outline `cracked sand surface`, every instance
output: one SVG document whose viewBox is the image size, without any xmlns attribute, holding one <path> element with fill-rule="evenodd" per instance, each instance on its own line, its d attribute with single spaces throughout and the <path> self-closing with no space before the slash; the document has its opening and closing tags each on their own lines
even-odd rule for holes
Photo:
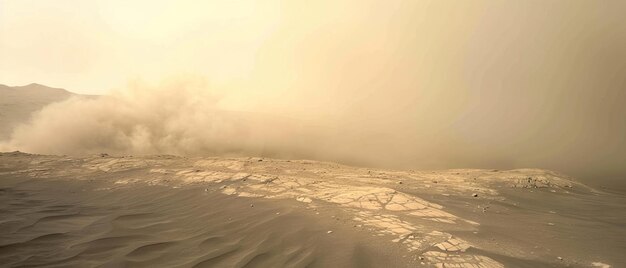
<svg viewBox="0 0 626 268">
<path fill-rule="evenodd" d="M 475 231 L 479 223 L 465 219 L 446 211 L 444 206 L 403 191 L 405 189 L 420 192 L 447 194 L 469 197 L 475 192 L 486 200 L 500 198 L 498 191 L 488 187 L 494 183 L 505 183 L 512 187 L 549 187 L 559 191 L 566 191 L 573 187 L 582 187 L 551 172 L 539 170 L 519 170 L 505 171 L 483 170 L 451 170 L 434 172 L 390 171 L 348 167 L 335 164 L 310 161 L 287 161 L 256 158 L 204 159 L 161 156 L 139 158 L 99 156 L 78 160 L 67 158 L 57 161 L 65 161 L 69 168 L 55 169 L 47 165 L 54 165 L 53 157 L 42 156 L 28 164 L 26 168 L 15 172 L 25 173 L 32 177 L 49 177 L 74 175 L 79 179 L 88 179 L 90 172 L 128 172 L 127 176 L 114 182 L 114 188 L 130 184 L 143 183 L 176 187 L 194 184 L 220 185 L 219 191 L 224 194 L 250 198 L 284 199 L 295 200 L 310 208 L 326 207 L 340 210 L 350 215 L 353 220 L 375 235 L 389 237 L 389 241 L 402 244 L 408 251 L 417 253 L 422 263 L 439 267 L 504 267 L 489 257 L 465 252 L 476 245 L 443 231 L 442 226 L 450 225 L 469 231 Z"/>
<path fill-rule="evenodd" d="M 464 251 L 472 246 L 469 243 L 444 232 L 437 231 L 432 226 L 414 221 L 406 221 L 399 218 L 419 219 L 449 224 L 456 224 L 460 218 L 443 210 L 443 206 L 422 199 L 387 187 L 347 184 L 362 181 L 353 176 L 343 175 L 322 181 L 311 178 L 285 175 L 242 173 L 243 165 L 221 161 L 215 163 L 203 161 L 199 165 L 197 161 L 195 166 L 210 167 L 214 166 L 231 170 L 230 174 L 226 172 L 191 170 L 152 170 L 152 172 L 173 173 L 180 176 L 183 183 L 212 182 L 216 183 L 229 182 L 238 184 L 225 185 L 221 191 L 225 194 L 246 197 L 258 197 L 276 199 L 291 199 L 311 205 L 328 204 L 348 208 L 346 211 L 354 214 L 354 220 L 372 228 L 378 234 L 392 236 L 392 242 L 404 244 L 409 251 L 423 251 L 435 247 L 447 252 Z M 425 259 L 428 263 L 443 267 L 503 267 L 489 257 L 467 254 L 457 254 L 444 257 L 429 257 Z M 324 174 L 326 178 L 333 176 L 332 172 L 315 170 L 313 174 Z M 288 174 L 294 174 L 287 169 Z"/>
</svg>

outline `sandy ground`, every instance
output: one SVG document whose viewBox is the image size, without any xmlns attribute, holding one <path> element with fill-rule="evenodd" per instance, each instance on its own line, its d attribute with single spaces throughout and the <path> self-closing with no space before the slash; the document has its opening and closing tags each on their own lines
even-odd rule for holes
<svg viewBox="0 0 626 268">
<path fill-rule="evenodd" d="M 512 170 L 493 170 L 397 171 L 350 167 L 332 163 L 258 158 L 191 158 L 168 156 L 133 157 L 115 157 L 104 155 L 81 158 L 16 153 L 0 153 L 0 262 L 5 266 L 85 266 L 276 267 L 603 267 L 626 267 L 626 196 L 599 191 L 554 172 L 534 169 Z"/>
</svg>

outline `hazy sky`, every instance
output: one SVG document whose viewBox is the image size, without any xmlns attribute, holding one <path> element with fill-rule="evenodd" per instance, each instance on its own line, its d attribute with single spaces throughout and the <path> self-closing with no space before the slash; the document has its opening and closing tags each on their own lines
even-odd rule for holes
<svg viewBox="0 0 626 268">
<path fill-rule="evenodd" d="M 225 82 L 248 77 L 255 66 L 257 52 L 275 30 L 281 15 L 279 4 L 268 1 L 253 2 L 249 1 L 146 1 L 25 0 L 10 1 L 1 0 L 0 5 L 0 51 L 2 59 L 0 67 L 0 79 L 3 83 L 14 85 L 36 82 L 87 93 L 103 93 L 111 89 L 125 86 L 128 79 L 142 78 L 150 80 L 173 74 L 188 73 L 204 75 L 220 82 Z"/>
<path fill-rule="evenodd" d="M 585 175 L 622 176 L 626 174 L 626 62 L 626 0 L 507 1 L 126 1 L 0 0 L 0 84 L 19 85 L 35 82 L 83 93 L 101 94 L 115 88 L 123 88 L 129 80 L 157 81 L 170 76 L 197 76 L 205 78 L 211 89 L 223 96 L 220 105 L 229 109 L 266 112 L 327 123 L 349 137 L 354 144 L 343 149 L 379 155 L 370 159 L 403 167 L 518 166 L 546 167 Z"/>
</svg>

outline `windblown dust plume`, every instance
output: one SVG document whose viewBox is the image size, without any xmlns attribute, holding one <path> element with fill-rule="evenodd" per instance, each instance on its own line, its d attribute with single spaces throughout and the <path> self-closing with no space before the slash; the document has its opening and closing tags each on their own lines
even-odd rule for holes
<svg viewBox="0 0 626 268">
<path fill-rule="evenodd" d="M 281 152 L 281 147 L 289 147 L 291 151 L 294 145 L 289 145 L 289 136 L 298 131 L 285 121 L 261 114 L 228 111 L 218 108 L 219 97 L 200 79 L 189 79 L 166 82 L 158 86 L 150 86 L 139 83 L 131 84 L 127 90 L 117 91 L 113 95 L 96 98 L 74 97 L 62 102 L 51 104 L 35 114 L 30 123 L 19 126 L 14 132 L 11 139 L 1 145 L 0 150 L 20 150 L 48 154 L 69 154 L 78 155 L 105 152 L 121 154 L 175 154 L 186 155 L 262 154 L 272 152 Z"/>
<path fill-rule="evenodd" d="M 30 121 L 17 127 L 9 140 L 0 143 L 0 151 L 17 150 L 36 153 L 80 155 L 102 153 L 143 155 L 148 154 L 166 154 L 208 156 L 257 156 L 313 159 L 379 167 L 410 168 L 507 168 L 536 167 L 553 169 L 584 177 L 606 174 L 619 174 L 619 155 L 614 151 L 624 143 L 614 142 L 615 149 L 605 147 L 611 140 L 593 140 L 599 135 L 614 135 L 599 129 L 581 129 L 577 123 L 591 118 L 573 118 L 552 109 L 525 112 L 523 109 L 508 112 L 511 119 L 494 112 L 508 105 L 515 108 L 521 100 L 507 99 L 494 100 L 482 107 L 466 108 L 472 104 L 469 100 L 453 102 L 464 103 L 466 111 L 456 107 L 432 109 L 435 104 L 445 107 L 445 103 L 452 100 L 449 92 L 437 92 L 419 99 L 425 106 L 412 106 L 400 98 L 407 95 L 400 92 L 387 96 L 378 94 L 379 100 L 371 105 L 364 103 L 354 103 L 350 110 L 328 107 L 302 115 L 294 107 L 278 112 L 258 104 L 254 101 L 236 96 L 239 110 L 228 106 L 233 97 L 223 91 L 215 90 L 202 78 L 168 80 L 156 86 L 139 82 L 131 83 L 126 89 L 115 91 L 112 95 L 95 98 L 73 97 L 65 101 L 51 104 L 33 115 Z M 543 119 L 531 118 L 521 115 L 528 112 L 559 120 L 559 125 L 552 125 Z M 292 107 L 318 102 L 315 98 L 290 99 Z M 334 100 L 338 102 L 349 103 L 350 97 L 337 95 Z M 582 144 L 573 144 L 571 139 L 587 140 Z M 610 113 L 597 107 L 596 114 Z M 334 113 L 332 117 L 324 116 L 325 113 Z M 607 159 L 612 153 L 617 157 Z M 582 163 L 592 163 L 586 168 Z"/>
</svg>

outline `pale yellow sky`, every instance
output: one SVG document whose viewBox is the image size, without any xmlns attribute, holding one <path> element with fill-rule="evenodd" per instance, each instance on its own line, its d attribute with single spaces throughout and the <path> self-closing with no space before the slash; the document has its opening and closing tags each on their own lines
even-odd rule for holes
<svg viewBox="0 0 626 268">
<path fill-rule="evenodd" d="M 307 118 L 338 126 L 354 135 L 354 141 L 365 140 L 372 146 L 363 153 L 391 151 L 389 155 L 402 158 L 385 160 L 406 166 L 434 159 L 450 166 L 520 165 L 579 170 L 593 160 L 594 170 L 610 174 L 624 174 L 626 115 L 626 0 L 427 1 L 384 1 L 362 0 L 332 1 L 234 1 L 0 0 L 0 84 L 21 85 L 35 82 L 83 93 L 102 94 L 112 89 L 125 87 L 127 81 L 137 79 L 153 82 L 172 76 L 204 77 L 212 90 L 224 96 L 220 104 L 230 109 L 269 112 L 302 119 Z M 346 152 L 355 149 L 346 145 Z"/>
<path fill-rule="evenodd" d="M 19 1 L 1 0 L 0 5 L 0 57 L 0 83 L 17 85 L 35 82 L 87 93 L 103 93 L 112 88 L 123 87 L 129 79 L 158 80 L 165 76 L 185 74 L 202 75 L 219 84 L 248 77 L 255 65 L 256 52 L 274 30 L 280 18 L 280 9 L 278 5 L 269 1 L 114 1 L 51 0 Z"/>
<path fill-rule="evenodd" d="M 340 81 L 364 76 L 389 78 L 413 85 L 425 82 L 447 87 L 456 85 L 440 85 L 435 80 L 451 71 L 471 72 L 496 66 L 501 62 L 520 63 L 520 71 L 528 71 L 529 66 L 540 69 L 535 60 L 556 61 L 558 57 L 569 58 L 584 56 L 583 45 L 592 45 L 601 38 L 614 38 L 603 43 L 612 48 L 623 43 L 624 27 L 623 19 L 624 1 L 392 1 L 263 1 L 47 0 L 0 0 L 0 83 L 15 85 L 36 82 L 87 93 L 103 93 L 112 88 L 123 87 L 129 79 L 158 80 L 165 76 L 184 74 L 202 75 L 217 86 L 240 89 L 250 84 L 269 83 L 272 89 L 283 86 L 300 87 L 314 80 L 318 87 L 331 88 Z M 406 79 L 407 67 L 416 74 L 412 80 Z M 356 89 L 351 85 L 341 90 Z"/>
</svg>

